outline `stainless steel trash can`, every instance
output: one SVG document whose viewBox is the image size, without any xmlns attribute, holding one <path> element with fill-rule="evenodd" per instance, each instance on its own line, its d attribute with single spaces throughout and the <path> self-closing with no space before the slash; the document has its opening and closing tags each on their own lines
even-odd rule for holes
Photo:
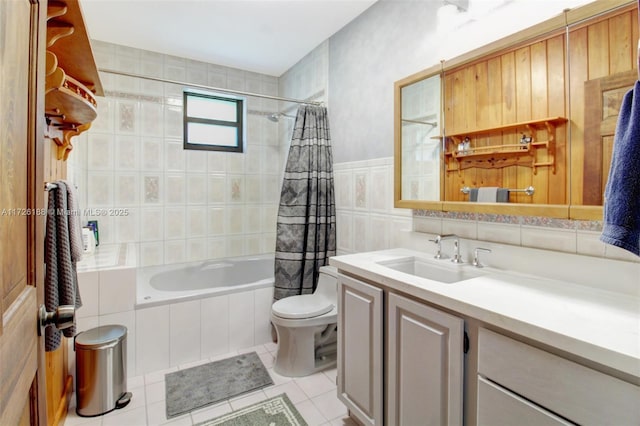
<svg viewBox="0 0 640 426">
<path fill-rule="evenodd" d="M 126 389 L 126 346 L 127 328 L 121 325 L 107 325 L 88 330 L 80 333 L 75 337 L 74 347 L 76 354 L 76 411 L 79 416 L 89 417 L 98 416 L 127 405 L 131 398 L 131 394 Z"/>
</svg>

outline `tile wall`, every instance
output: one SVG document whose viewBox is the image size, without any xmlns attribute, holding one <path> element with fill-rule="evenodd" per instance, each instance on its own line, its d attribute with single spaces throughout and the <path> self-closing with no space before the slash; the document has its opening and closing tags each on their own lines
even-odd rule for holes
<svg viewBox="0 0 640 426">
<path fill-rule="evenodd" d="M 280 179 L 284 160 L 280 151 L 279 126 L 265 118 L 278 110 L 278 102 L 260 98 L 247 98 L 247 137 L 245 154 L 182 150 L 182 86 L 137 78 L 120 76 L 103 72 L 100 76 L 107 96 L 98 99 L 99 107 L 98 117 L 90 130 L 74 141 L 75 148 L 69 159 L 69 178 L 77 183 L 86 218 L 99 220 L 101 243 L 136 243 L 140 266 L 146 266 L 272 252 L 275 245 L 275 224 L 280 192 Z M 271 95 L 278 95 L 278 78 L 101 42 L 92 42 L 98 67 L 160 78 Z"/>
<path fill-rule="evenodd" d="M 467 239 L 499 243 L 538 249 L 548 250 L 551 257 L 553 252 L 561 252 L 635 262 L 640 262 L 639 258 L 624 250 L 611 245 L 607 245 L 599 241 L 603 223 L 599 221 L 583 221 L 537 217 L 431 211 L 423 210 L 414 210 L 413 215 L 413 227 L 414 231 L 434 234 L 451 233 Z"/>
<path fill-rule="evenodd" d="M 393 157 L 377 159 L 334 164 L 334 171 L 336 202 L 337 242 L 338 254 L 343 254 L 391 248 L 400 246 L 402 241 L 397 238 L 403 235 L 400 231 L 410 231 L 412 227 L 412 221 L 411 210 L 393 208 Z"/>
</svg>

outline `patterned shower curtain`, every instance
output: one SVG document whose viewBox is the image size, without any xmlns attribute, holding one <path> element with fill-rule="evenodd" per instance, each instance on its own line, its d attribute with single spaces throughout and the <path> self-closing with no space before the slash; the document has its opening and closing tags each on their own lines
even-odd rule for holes
<svg viewBox="0 0 640 426">
<path fill-rule="evenodd" d="M 336 254 L 336 226 L 332 158 L 328 119 L 326 107 L 304 105 L 299 108 L 294 126 L 290 149 L 285 169 L 278 214 L 275 259 L 275 284 L 274 299 L 278 300 L 289 296 L 313 293 L 317 284 L 317 275 L 320 267 L 327 264 L 330 257 Z"/>
</svg>

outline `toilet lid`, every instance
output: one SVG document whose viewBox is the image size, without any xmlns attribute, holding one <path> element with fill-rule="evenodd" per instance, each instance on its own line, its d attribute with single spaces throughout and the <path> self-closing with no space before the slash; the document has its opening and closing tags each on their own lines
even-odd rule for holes
<svg viewBox="0 0 640 426">
<path fill-rule="evenodd" d="M 334 304 L 324 298 L 310 295 L 298 295 L 279 300 L 273 304 L 272 309 L 275 315 L 282 318 L 293 319 L 300 319 L 317 317 L 331 311 L 334 307 Z"/>
</svg>

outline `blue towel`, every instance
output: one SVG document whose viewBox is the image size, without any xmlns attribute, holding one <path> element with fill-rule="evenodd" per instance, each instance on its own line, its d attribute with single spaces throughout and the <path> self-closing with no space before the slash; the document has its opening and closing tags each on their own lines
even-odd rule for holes
<svg viewBox="0 0 640 426">
<path fill-rule="evenodd" d="M 604 219 L 602 234 L 600 238 L 603 242 L 620 247 L 640 257 L 640 81 L 636 81 L 634 88 L 625 95 L 620 110 L 617 123 L 610 169 L 607 183 L 605 188 Z"/>
</svg>

